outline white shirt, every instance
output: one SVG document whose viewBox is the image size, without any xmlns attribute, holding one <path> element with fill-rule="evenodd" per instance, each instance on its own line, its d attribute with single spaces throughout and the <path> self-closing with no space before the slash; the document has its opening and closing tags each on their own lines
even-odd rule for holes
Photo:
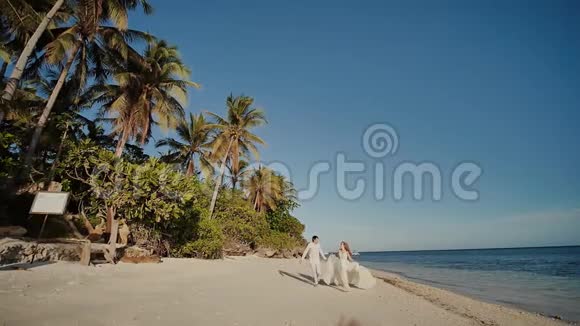
<svg viewBox="0 0 580 326">
<path fill-rule="evenodd" d="M 308 255 L 311 262 L 319 262 L 320 260 L 320 256 L 322 256 L 325 260 L 326 258 L 321 248 L 319 243 L 310 242 L 307 246 L 302 256 L 302 260 L 303 259 Z"/>
</svg>

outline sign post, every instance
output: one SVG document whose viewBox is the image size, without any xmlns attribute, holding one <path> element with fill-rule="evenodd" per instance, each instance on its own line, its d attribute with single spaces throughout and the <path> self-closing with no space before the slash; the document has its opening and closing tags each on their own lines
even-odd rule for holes
<svg viewBox="0 0 580 326">
<path fill-rule="evenodd" d="M 34 215 L 44 215 L 44 219 L 40 231 L 38 235 L 38 239 L 40 239 L 44 230 L 47 219 L 49 215 L 64 215 L 69 198 L 69 192 L 61 192 L 39 191 L 36 195 L 32 204 L 29 214 Z"/>
</svg>

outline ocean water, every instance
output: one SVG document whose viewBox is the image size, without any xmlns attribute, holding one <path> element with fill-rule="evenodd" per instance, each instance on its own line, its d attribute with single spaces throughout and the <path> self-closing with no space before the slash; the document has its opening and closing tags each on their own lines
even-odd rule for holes
<svg viewBox="0 0 580 326">
<path fill-rule="evenodd" d="M 573 247 L 556 247 L 501 249 L 384 252 L 362 252 L 356 259 L 367 267 L 399 274 L 411 280 L 446 289 L 472 297 L 547 315 L 556 315 L 570 321 L 580 321 L 580 246 Z"/>
</svg>

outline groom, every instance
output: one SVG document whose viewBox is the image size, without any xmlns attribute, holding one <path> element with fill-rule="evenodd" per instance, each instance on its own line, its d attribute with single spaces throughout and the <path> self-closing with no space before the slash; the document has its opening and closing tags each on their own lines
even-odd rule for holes
<svg viewBox="0 0 580 326">
<path fill-rule="evenodd" d="M 322 250 L 319 243 L 319 239 L 316 235 L 312 237 L 312 241 L 307 245 L 301 258 L 300 262 L 302 262 L 307 255 L 309 256 L 309 260 L 312 270 L 313 279 L 314 283 L 314 286 L 317 286 L 318 284 L 319 277 L 321 273 L 320 262 L 320 257 L 321 255 L 325 261 L 327 259 Z"/>
</svg>

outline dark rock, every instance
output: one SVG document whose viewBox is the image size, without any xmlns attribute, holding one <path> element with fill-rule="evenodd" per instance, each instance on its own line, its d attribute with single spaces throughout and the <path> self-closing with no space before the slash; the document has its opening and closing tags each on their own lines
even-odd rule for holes
<svg viewBox="0 0 580 326">
<path fill-rule="evenodd" d="M 10 237 L 11 236 L 16 237 L 20 237 L 26 234 L 27 230 L 23 227 L 19 226 L 4 226 L 0 227 L 0 236 L 6 236 Z"/>
<path fill-rule="evenodd" d="M 22 240 L 10 238 L 5 238 L 0 240 L 0 264 L 21 263 L 29 263 L 33 261 L 80 261 L 82 252 L 82 243 L 44 243 L 30 242 Z"/>
<path fill-rule="evenodd" d="M 224 246 L 222 250 L 224 256 L 244 256 L 255 253 L 254 252 L 254 251 L 251 246 L 252 245 L 237 242 L 233 241 L 227 241 Z"/>
<path fill-rule="evenodd" d="M 144 249 L 137 246 L 133 246 L 125 249 L 122 257 L 120 261 L 128 263 L 161 263 L 161 258 L 157 255 L 152 254 L 150 250 Z"/>
</svg>

